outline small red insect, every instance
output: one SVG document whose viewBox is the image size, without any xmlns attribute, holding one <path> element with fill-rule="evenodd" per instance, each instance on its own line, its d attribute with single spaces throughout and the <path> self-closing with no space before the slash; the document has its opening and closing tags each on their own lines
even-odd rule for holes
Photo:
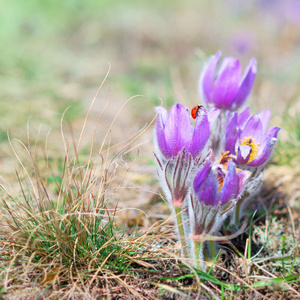
<svg viewBox="0 0 300 300">
<path fill-rule="evenodd" d="M 193 119 L 197 119 L 196 118 L 200 109 L 205 108 L 201 105 L 196 105 L 191 111 L 191 115 Z"/>
</svg>

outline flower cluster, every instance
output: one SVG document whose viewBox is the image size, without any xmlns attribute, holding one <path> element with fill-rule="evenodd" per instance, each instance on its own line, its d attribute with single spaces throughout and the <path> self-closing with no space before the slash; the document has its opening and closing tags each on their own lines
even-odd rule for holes
<svg viewBox="0 0 300 300">
<path fill-rule="evenodd" d="M 157 119 L 154 137 L 155 143 L 155 156 L 158 163 L 158 176 L 163 190 L 171 210 L 175 216 L 178 237 L 181 242 L 183 256 L 193 259 L 195 265 L 204 259 L 212 259 L 219 245 L 210 237 L 220 238 L 221 233 L 231 228 L 238 230 L 241 221 L 244 217 L 244 205 L 257 194 L 261 185 L 264 169 L 271 156 L 275 146 L 280 128 L 276 127 L 267 128 L 272 114 L 268 109 L 251 116 L 249 107 L 244 108 L 240 113 L 236 111 L 244 104 L 251 91 L 256 75 L 256 64 L 255 59 L 251 59 L 243 75 L 239 60 L 229 57 L 225 58 L 216 72 L 221 55 L 220 50 L 211 59 L 205 67 L 200 78 L 199 85 L 200 95 L 204 99 L 206 106 L 197 106 L 191 111 L 195 122 L 193 127 L 189 110 L 179 103 L 173 105 L 168 113 L 163 107 L 156 107 Z"/>
</svg>

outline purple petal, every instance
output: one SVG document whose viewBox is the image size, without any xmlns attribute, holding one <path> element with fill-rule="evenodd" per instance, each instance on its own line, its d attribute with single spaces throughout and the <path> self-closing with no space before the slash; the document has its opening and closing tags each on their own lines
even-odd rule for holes
<svg viewBox="0 0 300 300">
<path fill-rule="evenodd" d="M 218 117 L 220 113 L 220 110 L 217 108 L 212 108 L 212 110 L 211 108 L 207 114 L 207 117 L 210 124 L 211 127 L 215 121 Z"/>
<path fill-rule="evenodd" d="M 238 118 L 238 114 L 235 112 L 232 117 L 227 126 L 226 131 L 226 140 L 225 149 L 226 151 L 230 151 L 231 154 L 235 154 L 235 147 L 238 136 L 238 129 L 237 124 Z"/>
<path fill-rule="evenodd" d="M 277 139 L 274 138 L 274 139 L 269 140 L 269 141 L 265 146 L 262 153 L 261 154 L 258 159 L 256 159 L 249 163 L 248 166 L 256 167 L 264 165 L 271 157 L 272 154 L 276 143 Z"/>
<path fill-rule="evenodd" d="M 220 196 L 218 192 L 218 185 L 216 177 L 216 175 L 211 172 L 210 172 L 207 177 L 206 177 L 196 193 L 199 201 L 204 203 L 205 205 L 214 206 L 218 205 L 219 203 Z"/>
<path fill-rule="evenodd" d="M 250 116 L 250 108 L 247 106 L 240 114 L 239 112 L 238 119 L 238 127 L 242 129 L 243 129 L 247 121 Z"/>
<path fill-rule="evenodd" d="M 171 157 L 171 152 L 169 148 L 166 143 L 165 134 L 165 125 L 167 118 L 168 114 L 166 110 L 163 107 L 159 106 L 160 107 L 156 107 L 155 109 L 158 115 L 157 114 L 156 130 L 156 134 L 158 145 L 160 149 L 160 150 L 165 157 Z"/>
<path fill-rule="evenodd" d="M 219 50 L 211 59 L 208 63 L 204 69 L 200 78 L 199 86 L 203 93 L 204 99 L 207 103 L 211 103 L 212 93 L 216 67 L 222 54 Z"/>
<path fill-rule="evenodd" d="M 263 126 L 259 116 L 259 114 L 254 114 L 247 122 L 243 130 L 242 130 L 240 138 L 241 140 L 245 138 L 246 137 L 251 137 L 256 139 L 256 143 L 261 143 L 263 136 Z"/>
<path fill-rule="evenodd" d="M 241 66 L 239 60 L 230 57 L 226 57 L 223 61 L 219 71 L 218 76 L 216 80 L 212 95 L 212 100 L 216 107 L 221 108 L 229 109 L 231 107 L 233 100 L 234 100 L 239 88 L 239 83 L 241 75 Z"/>
<path fill-rule="evenodd" d="M 271 116 L 271 111 L 268 109 L 266 109 L 259 113 L 260 118 L 262 122 L 263 128 L 263 133 L 266 133 L 269 123 Z"/>
<path fill-rule="evenodd" d="M 250 146 L 246 145 L 241 145 L 238 147 L 238 151 L 237 158 L 238 164 L 245 165 L 249 160 L 250 156 L 252 152 L 252 148 Z"/>
<path fill-rule="evenodd" d="M 250 171 L 243 171 L 237 174 L 238 178 L 238 188 L 236 197 L 241 193 L 243 189 L 245 184 L 249 177 L 250 177 L 251 173 Z"/>
<path fill-rule="evenodd" d="M 261 166 L 267 162 L 270 159 L 277 141 L 277 135 L 278 133 L 281 129 L 278 127 L 271 127 L 265 137 L 260 149 L 263 149 L 259 151 L 259 158 L 255 159 L 248 164 L 248 166 L 251 166 L 256 167 Z"/>
<path fill-rule="evenodd" d="M 236 170 L 235 165 L 232 161 L 228 165 L 227 173 L 225 178 L 223 186 L 221 192 L 221 204 L 226 204 L 235 197 L 238 189 L 238 178 L 236 174 Z"/>
<path fill-rule="evenodd" d="M 270 127 L 267 133 L 264 138 L 263 142 L 261 143 L 261 147 L 263 147 L 267 144 L 269 140 L 273 138 L 277 138 L 278 132 L 282 129 L 278 127 Z M 259 154 L 261 152 L 260 150 Z"/>
<path fill-rule="evenodd" d="M 188 147 L 191 141 L 191 129 L 189 113 L 185 107 L 181 104 L 176 104 L 172 106 L 169 112 L 165 127 L 165 136 L 166 142 L 171 151 L 172 155 L 176 156 L 181 149 Z"/>
<path fill-rule="evenodd" d="M 246 100 L 250 93 L 254 82 L 257 70 L 256 65 L 256 59 L 252 58 L 249 63 L 245 71 L 240 83 L 239 89 L 237 93 L 232 106 L 232 110 L 235 110 L 242 106 Z"/>
<path fill-rule="evenodd" d="M 191 156 L 196 157 L 204 148 L 210 136 L 210 124 L 208 120 L 207 114 L 205 110 L 201 110 L 200 112 L 199 110 L 198 116 L 196 119 L 192 140 L 188 150 L 193 155 Z"/>
<path fill-rule="evenodd" d="M 155 111 L 158 115 L 158 116 L 161 120 L 163 127 L 165 126 L 168 115 L 168 113 L 166 109 L 161 106 L 157 106 L 159 107 L 155 107 Z"/>
<path fill-rule="evenodd" d="M 199 171 L 195 177 L 193 184 L 194 189 L 196 193 L 198 193 L 201 186 L 203 182 L 208 175 L 211 171 L 211 164 L 209 160 L 208 160 L 203 168 Z"/>
</svg>

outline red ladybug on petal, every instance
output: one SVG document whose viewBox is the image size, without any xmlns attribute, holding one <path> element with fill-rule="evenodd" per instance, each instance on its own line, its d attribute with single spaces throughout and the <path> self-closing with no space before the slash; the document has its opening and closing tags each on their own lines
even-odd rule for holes
<svg viewBox="0 0 300 300">
<path fill-rule="evenodd" d="M 197 119 L 196 118 L 198 114 L 198 111 L 203 108 L 205 108 L 201 105 L 196 105 L 191 111 L 191 115 L 193 119 Z"/>
</svg>

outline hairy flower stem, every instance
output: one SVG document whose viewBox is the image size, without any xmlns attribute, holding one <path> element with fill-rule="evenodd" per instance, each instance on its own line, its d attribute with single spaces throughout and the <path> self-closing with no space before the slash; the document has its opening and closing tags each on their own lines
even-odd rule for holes
<svg viewBox="0 0 300 300">
<path fill-rule="evenodd" d="M 240 213 L 241 203 L 237 202 L 235 209 L 235 225 L 238 226 L 239 226 L 240 220 Z"/>
<path fill-rule="evenodd" d="M 208 241 L 209 248 L 210 252 L 210 257 L 212 261 L 216 256 L 216 246 L 215 241 L 209 240 L 211 241 Z"/>
<path fill-rule="evenodd" d="M 186 240 L 184 230 L 183 224 L 182 215 L 181 207 L 175 207 L 175 210 L 177 221 L 178 230 L 182 247 L 183 256 L 186 258 L 188 257 L 188 253 Z"/>
</svg>

